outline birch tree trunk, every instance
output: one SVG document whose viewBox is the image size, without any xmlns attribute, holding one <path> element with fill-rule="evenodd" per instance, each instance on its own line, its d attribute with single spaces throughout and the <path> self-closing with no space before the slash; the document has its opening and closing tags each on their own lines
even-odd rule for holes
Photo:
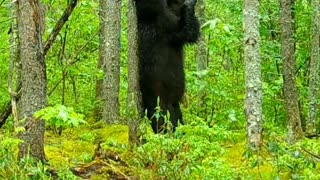
<svg viewBox="0 0 320 180">
<path fill-rule="evenodd" d="M 20 48 L 20 55 L 22 66 L 22 84 L 21 105 L 19 113 L 19 119 L 26 119 L 20 123 L 26 128 L 24 132 L 19 133 L 19 138 L 24 141 L 19 146 L 19 159 L 29 155 L 39 161 L 45 161 L 44 146 L 44 136 L 45 126 L 44 121 L 32 117 L 35 112 L 45 107 L 47 102 L 46 73 L 46 68 L 44 60 L 42 41 L 42 35 L 44 28 L 44 15 L 41 9 L 39 0 L 18 0 L 18 25 Z"/>
<path fill-rule="evenodd" d="M 197 70 L 200 71 L 205 70 L 207 67 L 207 59 L 206 55 L 207 51 L 206 52 L 207 45 L 206 47 L 205 37 L 203 33 L 201 33 L 197 45 L 196 53 L 197 65 Z M 198 0 L 197 4 L 196 5 L 196 11 L 199 22 L 201 26 L 205 23 L 205 0 Z"/>
<path fill-rule="evenodd" d="M 104 74 L 102 89 L 103 105 L 104 103 L 103 114 L 103 119 L 106 123 L 111 124 L 115 123 L 115 121 L 119 120 L 119 116 L 120 112 L 119 107 L 119 94 L 120 72 L 120 44 L 121 22 L 121 0 L 100 0 L 100 42 L 99 63 L 102 63 L 102 67 Z"/>
<path fill-rule="evenodd" d="M 283 61 L 284 79 L 284 93 L 286 110 L 287 124 L 288 133 L 287 136 L 287 140 L 289 144 L 293 144 L 296 140 L 302 138 L 303 134 L 301 126 L 300 113 L 298 103 L 298 92 L 296 84 L 295 73 L 295 50 L 294 27 L 294 23 L 293 14 L 292 10 L 294 5 L 294 0 L 280 0 L 280 12 L 281 46 L 281 52 Z"/>
<path fill-rule="evenodd" d="M 19 64 L 18 55 L 19 51 L 18 48 L 19 48 L 17 40 L 17 21 L 16 23 L 17 15 L 17 10 L 16 3 L 11 3 L 10 6 L 10 20 L 11 18 L 10 25 L 9 41 L 10 49 L 9 47 L 10 55 L 9 75 L 8 78 L 8 90 L 11 97 L 12 115 L 14 122 L 14 126 L 12 127 L 16 128 L 18 124 L 17 99 L 18 95 L 18 86 L 21 87 L 21 69 L 17 69 L 19 67 L 14 64 Z M 15 82 L 16 83 L 16 87 L 14 87 Z M 17 74 L 17 76 L 14 75 Z"/>
<path fill-rule="evenodd" d="M 132 146 L 140 143 L 139 138 L 140 134 L 139 129 L 140 118 L 143 113 L 142 102 L 141 98 L 142 98 L 139 85 L 138 62 L 138 53 L 137 55 L 138 46 L 137 42 L 138 40 L 137 23 L 136 8 L 134 0 L 128 0 L 128 13 L 127 11 L 128 25 L 128 83 L 127 106 L 128 104 L 127 111 L 129 119 L 128 121 L 129 133 L 129 144 Z"/>
<path fill-rule="evenodd" d="M 254 150 L 258 150 L 261 148 L 263 140 L 262 137 L 263 128 L 262 127 L 263 123 L 262 114 L 262 93 L 261 70 L 261 63 L 259 51 L 260 44 L 259 23 L 259 1 L 255 0 L 244 0 L 244 9 L 243 7 L 244 22 L 243 26 L 244 30 L 244 42 L 245 50 L 244 48 L 245 64 L 245 81 L 246 89 L 245 108 L 245 112 L 247 123 L 247 132 L 248 144 L 250 148 Z"/>
<path fill-rule="evenodd" d="M 319 53 L 319 27 L 319 6 L 320 8 L 319 0 L 312 0 L 313 15 L 312 16 L 312 28 L 311 49 L 311 60 L 310 65 L 309 86 L 309 114 L 306 125 L 306 133 L 309 135 L 315 135 L 316 133 L 316 123 L 318 108 L 318 102 L 319 80 L 319 60 L 320 62 Z"/>
<path fill-rule="evenodd" d="M 197 71 L 199 72 L 203 71 L 207 69 L 207 46 L 205 40 L 205 34 L 203 33 L 201 33 L 198 40 L 196 50 L 196 55 Z M 206 113 L 207 107 L 205 101 L 205 99 L 207 95 L 205 89 L 206 88 L 200 88 L 198 97 L 199 99 L 199 104 L 201 108 L 199 108 L 198 115 L 199 116 L 203 118 L 206 118 L 207 111 Z M 199 22 L 201 26 L 205 23 L 205 0 L 198 0 L 197 4 L 196 5 L 196 11 Z M 199 79 L 203 78 L 203 76 L 199 76 Z"/>
</svg>

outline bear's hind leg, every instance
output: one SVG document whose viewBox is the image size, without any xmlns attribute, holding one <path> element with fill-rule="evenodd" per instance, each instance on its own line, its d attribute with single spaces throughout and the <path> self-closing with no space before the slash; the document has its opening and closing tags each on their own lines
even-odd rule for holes
<svg viewBox="0 0 320 180">
<path fill-rule="evenodd" d="M 182 114 L 179 103 L 175 103 L 170 106 L 170 120 L 173 126 L 173 132 L 175 132 L 176 128 L 177 127 L 178 127 L 179 122 L 180 124 L 184 124 Z"/>
</svg>

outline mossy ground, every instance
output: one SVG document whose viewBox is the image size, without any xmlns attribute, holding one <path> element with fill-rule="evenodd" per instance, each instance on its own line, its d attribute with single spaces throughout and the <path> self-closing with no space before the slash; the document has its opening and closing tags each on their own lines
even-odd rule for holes
<svg viewBox="0 0 320 180">
<path fill-rule="evenodd" d="M 242 172 L 242 174 L 247 174 L 254 178 L 260 179 L 261 177 L 264 179 L 271 179 L 272 170 L 272 166 L 265 160 L 263 160 L 259 166 L 253 167 L 252 168 L 251 161 L 246 158 L 244 154 L 246 150 L 246 143 L 244 142 L 237 142 L 239 143 L 231 144 L 227 144 L 226 147 L 226 152 L 224 158 L 229 165 L 237 172 Z M 262 150 L 261 155 L 263 159 L 267 158 L 270 156 L 269 155 L 266 151 Z"/>
<path fill-rule="evenodd" d="M 105 125 L 102 123 L 97 123 L 90 127 L 88 126 L 84 126 L 74 129 L 64 129 L 61 136 L 51 131 L 47 131 L 45 137 L 45 152 L 50 165 L 55 169 L 60 169 L 63 167 L 75 167 L 79 165 L 83 165 L 90 166 L 90 163 L 93 163 L 94 154 L 98 144 L 108 142 L 105 144 L 116 144 L 113 150 L 117 152 L 116 148 L 122 146 L 126 149 L 128 142 L 128 127 L 124 125 Z M 226 163 L 242 176 L 246 174 L 253 179 L 270 179 L 274 172 L 269 160 L 272 156 L 265 150 L 263 150 L 260 155 L 263 160 L 259 164 L 259 166 L 252 167 L 252 162 L 243 155 L 246 150 L 245 135 L 241 134 L 234 142 L 227 142 L 221 145 L 225 148 L 226 152 L 222 158 L 224 159 Z M 130 171 L 130 169 L 121 167 L 116 167 L 117 164 L 112 165 L 108 164 L 109 168 L 101 168 L 97 174 L 93 173 L 91 179 L 101 179 L 108 177 L 102 174 L 111 170 L 120 171 Z M 130 156 L 128 152 L 123 150 L 119 151 L 120 156 Z M 124 157 L 120 159 L 130 159 L 130 157 Z M 100 163 L 99 159 L 96 163 L 95 165 Z M 284 175 L 280 175 L 285 179 L 286 179 Z"/>
<path fill-rule="evenodd" d="M 128 142 L 128 127 L 124 125 L 118 125 L 108 126 L 101 123 L 99 123 L 92 126 L 93 127 L 84 126 L 74 129 L 67 129 L 63 130 L 62 134 L 60 135 L 51 131 L 47 131 L 45 137 L 45 152 L 48 160 L 51 167 L 58 170 L 62 168 L 69 168 L 77 166 L 86 164 L 86 166 L 90 166 L 90 164 L 93 160 L 94 153 L 98 143 L 102 143 L 107 142 L 127 146 Z M 224 158 L 231 166 L 240 170 L 242 166 L 247 167 L 247 162 L 243 156 L 243 153 L 245 149 L 245 143 L 243 142 L 232 144 L 225 144 L 227 152 Z M 101 172 L 109 170 L 105 168 L 99 171 L 98 175 L 93 173 L 92 179 L 98 179 L 105 178 Z M 260 170 L 270 172 L 270 167 L 265 166 L 267 168 L 261 167 Z M 122 156 L 127 156 L 131 153 L 123 153 Z M 252 173 L 257 173 L 257 170 L 252 170 Z M 131 157 L 124 157 L 125 160 Z"/>
<path fill-rule="evenodd" d="M 98 144 L 106 142 L 125 145 L 128 144 L 128 130 L 127 126 L 121 125 L 106 126 L 106 125 L 99 124 L 95 127 L 87 127 L 83 126 L 75 129 L 67 129 L 63 130 L 61 136 L 51 131 L 47 131 L 45 135 L 45 153 L 51 167 L 55 169 L 60 169 L 63 167 L 73 167 L 79 164 L 89 163 L 93 160 L 94 156 L 95 150 Z"/>
</svg>

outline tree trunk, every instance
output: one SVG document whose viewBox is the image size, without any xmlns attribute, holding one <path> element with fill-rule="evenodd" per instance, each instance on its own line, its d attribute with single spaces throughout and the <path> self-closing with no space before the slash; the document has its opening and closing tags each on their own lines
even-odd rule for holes
<svg viewBox="0 0 320 180">
<path fill-rule="evenodd" d="M 35 112 L 45 107 L 47 102 L 46 85 L 46 70 L 43 51 L 42 40 L 42 36 L 44 25 L 44 16 L 40 6 L 39 0 L 18 0 L 18 25 L 21 61 L 22 65 L 22 92 L 20 100 L 21 101 L 21 105 L 19 113 L 19 119 L 26 119 L 20 123 L 26 128 L 24 132 L 19 133 L 19 138 L 24 141 L 19 146 L 19 159 L 29 155 L 39 161 L 45 161 L 44 146 L 44 136 L 45 126 L 44 121 L 37 119 L 33 119 L 32 117 Z"/>
<path fill-rule="evenodd" d="M 319 6 L 320 8 L 319 0 L 312 0 L 313 14 L 312 19 L 312 23 L 311 54 L 310 70 L 309 85 L 309 114 L 306 126 L 306 133 L 309 135 L 315 135 L 316 133 L 316 122 L 318 109 L 318 105 L 319 77 L 319 60 L 320 62 L 319 53 L 319 27 Z"/>
<path fill-rule="evenodd" d="M 95 120 L 99 121 L 100 120 L 103 118 L 103 79 L 101 77 L 97 77 L 96 82 L 96 98 L 94 114 L 95 114 Z M 102 70 L 103 60 L 102 58 L 99 58 L 97 68 L 98 70 Z"/>
<path fill-rule="evenodd" d="M 72 13 L 78 2 L 78 0 L 71 0 L 71 2 L 68 1 L 69 3 L 67 7 L 64 11 L 62 15 L 58 21 L 53 29 L 51 34 L 50 34 L 48 39 L 47 40 L 44 44 L 44 55 L 45 57 L 48 51 L 49 50 L 56 39 L 65 23 L 69 20 L 68 19 Z"/>
<path fill-rule="evenodd" d="M 204 33 L 201 33 L 197 45 L 196 53 L 197 61 L 197 70 L 200 71 L 205 70 L 207 67 L 207 58 L 206 53 L 207 53 L 206 49 L 207 47 L 206 45 Z M 203 25 L 205 22 L 205 0 L 200 0 L 197 2 L 196 9 L 197 15 L 200 25 Z"/>
<path fill-rule="evenodd" d="M 203 33 L 201 33 L 197 42 L 196 52 L 197 68 L 198 73 L 207 69 L 207 46 L 205 40 L 205 34 Z M 206 118 L 207 111 L 206 113 L 207 107 L 205 101 L 205 99 L 207 95 L 205 89 L 206 88 L 200 88 L 199 91 L 198 100 L 199 98 L 199 107 L 201 107 L 198 112 L 198 116 L 203 117 L 201 118 Z M 197 3 L 196 7 L 196 11 L 197 15 L 200 25 L 203 25 L 205 22 L 205 1 L 203 0 L 199 0 Z M 203 78 L 203 76 L 199 76 L 199 79 Z"/>
<path fill-rule="evenodd" d="M 301 126 L 300 113 L 298 103 L 298 92 L 296 84 L 295 73 L 295 50 L 294 27 L 294 23 L 293 14 L 292 10 L 294 5 L 294 0 L 280 0 L 280 11 L 281 45 L 281 52 L 283 60 L 284 80 L 284 93 L 286 110 L 287 124 L 288 133 L 287 136 L 287 140 L 289 144 L 293 144 L 296 140 L 302 138 L 303 134 Z"/>
<path fill-rule="evenodd" d="M 244 22 L 243 26 L 244 30 L 244 42 L 245 50 L 244 48 L 245 64 L 245 84 L 246 88 L 245 107 L 245 113 L 247 121 L 247 132 L 248 144 L 251 149 L 255 150 L 259 150 L 262 146 L 263 140 L 262 134 L 263 130 L 262 107 L 262 93 L 261 70 L 261 61 L 259 51 L 260 45 L 259 22 L 259 1 L 253 0 L 245 0 L 244 3 L 243 13 L 244 17 Z"/>
<path fill-rule="evenodd" d="M 44 43 L 44 48 L 43 52 L 44 56 L 46 55 L 48 51 L 51 47 L 56 38 L 60 32 L 63 26 L 66 22 L 77 4 L 78 0 L 72 0 L 57 23 L 56 24 L 52 32 L 49 36 L 48 40 Z M 17 56 L 16 71 L 17 77 L 16 88 L 17 86 L 16 92 L 18 92 L 18 96 L 16 98 L 18 108 L 20 104 L 19 97 L 19 93 L 21 89 L 21 74 L 22 66 L 20 60 L 20 48 L 19 48 L 18 49 Z M 8 102 L 7 102 L 5 107 L 3 111 L 0 115 L 0 129 L 2 126 L 10 115 L 11 113 L 12 106 L 10 101 Z M 19 46 L 19 42 L 18 44 L 18 48 Z"/>
<path fill-rule="evenodd" d="M 9 49 L 10 53 L 10 63 L 9 67 L 8 86 L 8 90 L 11 97 L 11 103 L 12 109 L 11 107 L 14 122 L 14 126 L 12 127 L 16 128 L 18 124 L 18 120 L 17 103 L 18 92 L 16 92 L 17 88 L 18 87 L 14 87 L 14 81 L 18 86 L 20 82 L 21 84 L 21 78 L 19 82 L 14 80 L 18 80 L 14 77 L 15 72 L 17 72 L 18 76 L 21 74 L 21 71 L 16 71 L 16 67 L 18 67 L 14 65 L 19 63 L 17 63 L 18 53 L 18 47 L 16 39 L 17 26 L 16 21 L 17 12 L 16 9 L 16 3 L 11 3 L 10 6 L 10 20 L 11 18 L 10 25 L 9 43 L 10 47 Z"/>
<path fill-rule="evenodd" d="M 143 114 L 141 95 L 139 84 L 138 63 L 138 56 L 137 51 L 138 47 L 137 40 L 138 40 L 137 23 L 136 8 L 134 0 L 128 0 L 128 10 L 127 14 L 128 20 L 128 74 L 128 84 L 127 105 L 128 105 L 127 109 L 127 113 L 129 118 L 128 122 L 129 132 L 129 143 L 131 146 L 139 143 L 139 137 L 140 133 L 138 129 L 142 113 Z"/>
<path fill-rule="evenodd" d="M 103 85 L 102 91 L 104 104 L 103 113 L 103 119 L 106 123 L 111 124 L 118 120 L 120 112 L 119 107 L 119 95 L 120 73 L 120 44 L 121 22 L 121 0 L 100 0 L 100 15 L 99 13 L 100 21 L 100 47 L 99 58 L 102 63 L 102 68 L 104 72 Z"/>
</svg>

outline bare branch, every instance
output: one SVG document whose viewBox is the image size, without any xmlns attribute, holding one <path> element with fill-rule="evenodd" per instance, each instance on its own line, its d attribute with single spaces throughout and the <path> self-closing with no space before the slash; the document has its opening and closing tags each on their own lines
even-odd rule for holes
<svg viewBox="0 0 320 180">
<path fill-rule="evenodd" d="M 45 43 L 44 48 L 44 55 L 45 57 L 48 51 L 51 47 L 56 38 L 60 32 L 63 26 L 66 22 L 70 16 L 74 9 L 77 4 L 78 0 L 72 0 L 69 4 L 67 8 L 65 9 L 63 14 L 56 24 L 51 34 Z"/>
</svg>

